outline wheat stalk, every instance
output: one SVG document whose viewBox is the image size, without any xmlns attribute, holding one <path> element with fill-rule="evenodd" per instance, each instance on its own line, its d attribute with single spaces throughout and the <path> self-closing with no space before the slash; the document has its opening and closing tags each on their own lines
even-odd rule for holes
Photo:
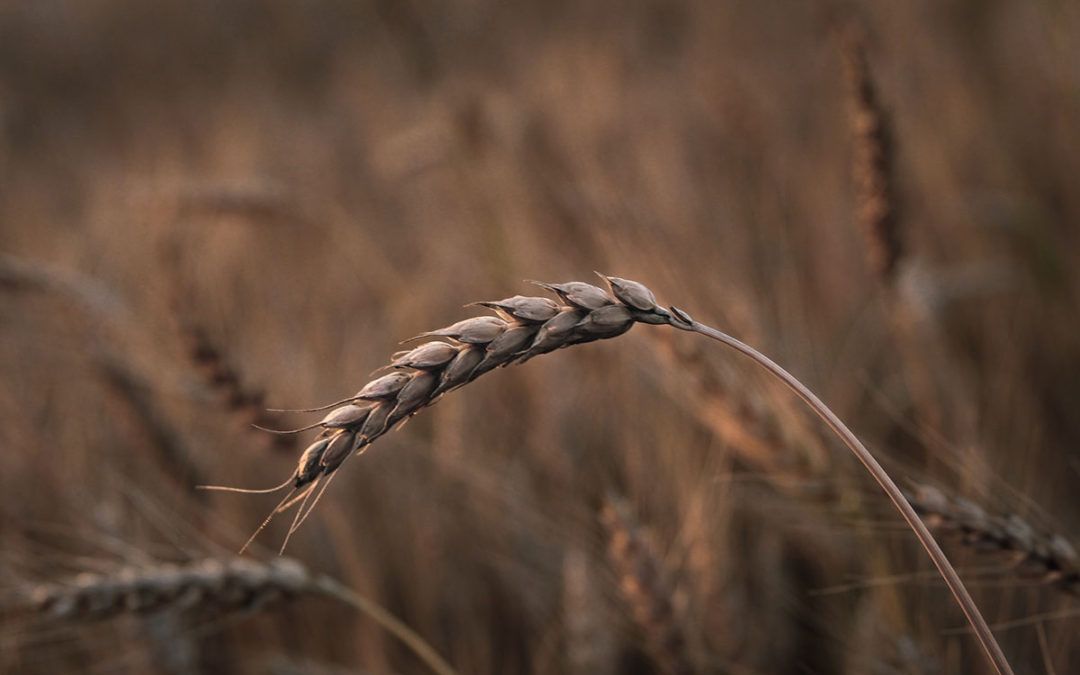
<svg viewBox="0 0 1080 675">
<path fill-rule="evenodd" d="M 1068 539 L 1060 535 L 1040 532 L 1020 516 L 1013 514 L 1006 516 L 990 514 L 980 506 L 966 499 L 948 496 L 940 489 L 927 485 L 918 485 L 905 492 L 913 506 L 932 530 L 947 534 L 959 535 L 964 543 L 978 551 L 1003 554 L 1017 576 L 1057 587 L 1071 594 L 1080 594 L 1080 555 Z"/>
<path fill-rule="evenodd" d="M 301 596 L 322 596 L 343 603 L 367 616 L 400 640 L 434 672 L 440 675 L 455 675 L 455 671 L 415 632 L 379 605 L 355 593 L 329 577 L 313 574 L 297 561 L 281 557 L 268 563 L 239 558 L 224 560 L 209 558 L 185 565 L 160 565 L 143 568 L 126 568 L 111 574 L 83 573 L 66 582 L 42 584 L 23 589 L 20 606 L 52 619 L 79 622 L 99 620 L 121 614 L 210 609 L 226 612 L 254 611 L 280 601 Z"/>
<path fill-rule="evenodd" d="M 561 284 L 534 282 L 556 294 L 560 302 L 541 297 L 514 296 L 505 300 L 475 303 L 493 309 L 498 316 L 474 317 L 416 337 L 444 338 L 450 342 L 428 342 L 412 350 L 396 354 L 388 367 L 392 371 L 367 383 L 354 396 L 310 411 L 335 408 L 317 423 L 287 433 L 322 427 L 320 437 L 303 452 L 294 475 L 280 486 L 266 490 L 245 490 L 216 485 L 205 488 L 246 492 L 270 492 L 293 487 L 249 540 L 244 549 L 277 513 L 299 501 L 301 505 L 289 530 L 290 536 L 312 510 L 336 470 L 350 455 L 362 453 L 372 442 L 448 392 L 470 382 L 485 372 L 568 346 L 622 335 L 636 323 L 667 325 L 711 338 L 754 360 L 800 398 L 846 444 L 882 488 L 926 550 L 957 601 L 999 675 L 1011 675 L 1012 669 L 983 617 L 951 563 L 891 477 L 843 422 L 807 387 L 768 357 L 729 335 L 693 320 L 687 313 L 673 306 L 670 311 L 659 306 L 652 292 L 641 283 L 602 275 L 610 291 L 580 281 Z M 318 483 L 326 480 L 311 506 L 305 507 Z"/>
</svg>

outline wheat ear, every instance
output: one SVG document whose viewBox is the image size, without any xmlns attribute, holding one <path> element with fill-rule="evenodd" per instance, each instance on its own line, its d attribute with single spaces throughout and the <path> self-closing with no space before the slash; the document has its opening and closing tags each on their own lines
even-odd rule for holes
<svg viewBox="0 0 1080 675">
<path fill-rule="evenodd" d="M 668 325 L 713 339 L 753 359 L 795 393 L 840 437 L 881 486 L 929 554 L 972 627 L 999 675 L 1013 675 L 1007 659 L 956 571 L 894 481 L 861 442 L 813 392 L 768 357 L 731 336 L 700 323 L 678 308 L 664 309 L 658 305 L 652 292 L 639 282 L 601 275 L 611 292 L 586 283 L 538 284 L 556 294 L 560 303 L 546 298 L 518 296 L 479 304 L 494 310 L 499 316 L 474 317 L 419 336 L 449 339 L 449 347 L 429 343 L 396 355 L 390 366 L 395 370 L 367 383 L 360 391 L 313 426 L 322 426 L 322 436 L 304 451 L 293 478 L 293 491 L 306 487 L 305 494 L 319 481 L 332 475 L 350 454 L 363 452 L 370 443 L 447 392 L 466 384 L 487 371 L 564 347 L 623 334 L 636 323 Z M 305 513 L 299 513 L 288 533 L 292 534 L 319 500 L 317 496 Z M 274 512 L 292 505 L 297 500 L 286 498 Z"/>
<path fill-rule="evenodd" d="M 367 616 L 396 637 L 437 675 L 457 675 L 452 667 L 414 631 L 379 605 L 355 593 L 329 577 L 313 574 L 297 561 L 282 557 L 266 563 L 238 558 L 223 561 L 210 557 L 184 566 L 162 565 L 139 569 L 129 568 L 110 575 L 84 573 L 65 583 L 40 584 L 25 590 L 23 606 L 56 620 L 81 621 L 97 620 L 123 613 L 144 613 L 201 608 L 229 611 L 253 611 L 286 598 L 301 596 L 322 596 L 341 602 Z"/>
<path fill-rule="evenodd" d="M 895 282 L 897 268 L 904 253 L 901 229 L 898 222 L 898 202 L 894 168 L 895 150 L 891 119 L 882 102 L 867 58 L 861 28 L 852 23 L 843 35 L 842 54 L 849 93 L 849 106 L 855 143 L 852 172 L 857 191 L 857 215 L 864 240 L 870 265 L 884 286 L 889 287 Z"/>
<path fill-rule="evenodd" d="M 932 530 L 947 534 L 959 534 L 963 542 L 980 552 L 995 552 L 1005 555 L 1017 576 L 1055 586 L 1073 595 L 1080 594 L 1080 554 L 1064 536 L 1039 531 L 1022 518 L 1014 514 L 1004 516 L 991 514 L 975 503 L 965 499 L 949 496 L 937 488 L 929 485 L 918 485 L 905 493 L 915 509 Z"/>
</svg>

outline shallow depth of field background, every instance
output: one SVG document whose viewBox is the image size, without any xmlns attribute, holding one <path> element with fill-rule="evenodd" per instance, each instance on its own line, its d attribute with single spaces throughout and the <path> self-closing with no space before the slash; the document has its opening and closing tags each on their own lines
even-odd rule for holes
<svg viewBox="0 0 1080 675">
<path fill-rule="evenodd" d="M 192 329 L 271 407 L 302 408 L 354 393 L 406 338 L 476 313 L 464 303 L 530 292 L 526 280 L 591 280 L 593 269 L 645 282 L 660 298 L 761 348 L 819 392 L 903 482 L 923 482 L 1071 540 L 1080 526 L 1080 254 L 1080 5 L 1065 0 L 862 2 L 518 2 L 29 0 L 0 2 L 0 587 L 6 594 L 79 574 L 232 555 L 277 500 L 271 496 L 195 493 L 198 481 L 262 488 L 284 480 L 313 431 L 290 448 L 249 429 L 250 412 L 232 410 L 189 351 Z M 665 327 L 639 326 L 616 340 L 583 345 L 489 374 L 449 396 L 345 466 L 286 554 L 388 607 L 464 673 L 661 673 L 626 595 L 598 514 L 607 501 L 625 500 L 658 557 L 686 662 L 702 673 L 984 673 L 989 671 L 928 560 L 851 455 L 775 383 L 723 348 Z M 423 673 L 423 666 L 373 623 L 325 600 L 298 598 L 249 615 L 195 616 L 179 613 L 70 626 L 21 619 L 0 623 L 0 671 L 27 673 Z M 870 269 L 852 174 L 854 139 L 839 28 L 859 19 L 878 91 L 893 120 L 902 262 L 891 287 Z M 945 541 L 991 623 L 1022 621 L 998 633 L 1018 672 L 1066 673 L 1080 660 L 1076 618 L 1031 618 L 1080 609 L 1080 599 L 1008 571 L 1007 560 Z M 273 557 L 289 517 L 268 527 L 249 556 Z M 317 418 L 290 414 L 275 422 L 295 427 Z"/>
</svg>

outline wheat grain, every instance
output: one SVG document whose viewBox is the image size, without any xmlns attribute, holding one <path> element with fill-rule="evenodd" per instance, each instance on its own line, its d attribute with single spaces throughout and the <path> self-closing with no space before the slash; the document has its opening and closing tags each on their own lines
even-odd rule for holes
<svg viewBox="0 0 1080 675">
<path fill-rule="evenodd" d="M 240 550 L 245 549 L 278 512 L 301 504 L 284 543 L 313 510 L 332 476 L 350 454 L 363 452 L 372 442 L 448 392 L 475 379 L 485 372 L 574 344 L 612 337 L 626 332 L 635 322 L 669 323 L 672 315 L 657 305 L 651 291 L 637 282 L 600 275 L 608 284 L 612 293 L 583 282 L 548 286 L 568 304 L 562 305 L 543 297 L 514 296 L 503 300 L 472 303 L 495 310 L 500 316 L 473 317 L 413 338 L 439 337 L 451 342 L 433 341 L 394 355 L 388 367 L 394 370 L 370 381 L 351 397 L 323 407 L 341 406 L 328 413 L 321 421 L 280 435 L 322 427 L 321 436 L 303 452 L 291 481 L 292 489 Z M 203 486 L 203 488 L 255 492 L 219 486 Z M 327 480 L 311 500 L 314 491 L 323 479 Z"/>
</svg>

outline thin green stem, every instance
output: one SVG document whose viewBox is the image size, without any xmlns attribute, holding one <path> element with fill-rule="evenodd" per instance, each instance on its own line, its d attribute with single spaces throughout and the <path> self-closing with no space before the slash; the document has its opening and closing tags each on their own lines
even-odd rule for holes
<svg viewBox="0 0 1080 675">
<path fill-rule="evenodd" d="M 680 321 L 670 323 L 680 329 L 692 331 L 718 341 L 752 359 L 777 378 L 809 406 L 852 451 L 885 492 L 927 552 L 971 625 L 983 648 L 999 675 L 1013 675 L 1013 671 L 991 630 L 959 576 L 938 544 L 896 484 L 869 451 L 838 417 L 811 391 L 787 371 L 760 352 L 727 334 L 695 321 L 684 324 Z M 680 319 L 689 317 L 673 308 Z"/>
</svg>

